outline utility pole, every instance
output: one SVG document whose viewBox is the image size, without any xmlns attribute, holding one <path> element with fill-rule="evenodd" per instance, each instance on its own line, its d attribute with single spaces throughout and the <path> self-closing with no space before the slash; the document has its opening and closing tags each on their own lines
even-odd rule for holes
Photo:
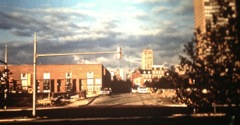
<svg viewBox="0 0 240 125">
<path fill-rule="evenodd" d="M 32 101 L 33 105 L 33 109 L 32 114 L 34 118 L 36 115 L 36 94 L 37 90 L 36 87 L 37 89 L 36 82 L 36 72 L 37 74 L 36 69 L 37 55 L 37 34 L 35 31 L 34 36 L 34 45 L 33 60 L 33 86 L 32 84 L 33 88 L 33 103 Z"/>
<path fill-rule="evenodd" d="M 58 56 L 63 56 L 80 55 L 88 55 L 105 54 L 111 54 L 115 53 L 119 54 L 117 56 L 117 58 L 120 60 L 122 56 L 122 51 L 121 47 L 117 47 L 117 51 L 101 52 L 86 52 L 70 53 L 62 53 L 46 54 L 37 54 L 37 34 L 35 31 L 34 36 L 34 42 L 33 63 L 33 109 L 32 114 L 34 118 L 36 115 L 36 95 L 37 89 L 35 88 L 37 88 L 36 84 L 37 70 L 36 66 L 37 62 L 37 58 L 40 57 Z"/>
</svg>

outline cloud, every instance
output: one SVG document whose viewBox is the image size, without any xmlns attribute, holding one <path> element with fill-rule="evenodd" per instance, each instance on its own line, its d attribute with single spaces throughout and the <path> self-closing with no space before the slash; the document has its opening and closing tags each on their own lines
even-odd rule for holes
<svg viewBox="0 0 240 125">
<path fill-rule="evenodd" d="M 163 13 L 170 10 L 168 7 L 164 6 L 158 6 L 151 9 L 151 11 L 155 13 Z"/>
<path fill-rule="evenodd" d="M 177 14 L 187 15 L 191 14 L 192 16 L 193 10 L 193 2 L 191 1 L 184 0 L 182 1 L 181 1 L 179 6 L 177 6 L 177 7 L 173 12 Z"/>
<path fill-rule="evenodd" d="M 70 7 L 52 7 L 48 6 L 37 8 L 28 8 L 20 7 L 10 11 L 5 11 L 0 9 L 0 32 L 10 33 L 11 38 L 0 35 L 0 39 L 2 39 L 8 43 L 9 51 L 9 62 L 15 64 L 25 63 L 30 64 L 32 63 L 33 41 L 33 33 L 38 32 L 38 53 L 54 53 L 77 52 L 82 52 L 115 51 L 117 46 L 121 46 L 123 51 L 123 57 L 120 61 L 115 58 L 116 54 L 102 55 L 90 55 L 92 56 L 81 55 L 58 57 L 45 57 L 38 60 L 42 64 L 56 63 L 58 64 L 69 63 L 73 64 L 80 63 L 100 63 L 108 67 L 114 68 L 119 66 L 133 68 L 140 67 L 141 63 L 141 53 L 143 49 L 148 47 L 153 49 L 154 53 L 154 64 L 174 64 L 178 63 L 178 56 L 182 51 L 183 44 L 191 39 L 193 28 L 193 15 L 192 0 L 183 1 L 173 0 L 139 0 L 128 3 L 125 7 L 117 7 L 112 10 L 104 7 L 104 9 L 97 7 L 96 3 L 80 3 Z M 0 41 L 0 45 L 4 44 Z"/>
</svg>

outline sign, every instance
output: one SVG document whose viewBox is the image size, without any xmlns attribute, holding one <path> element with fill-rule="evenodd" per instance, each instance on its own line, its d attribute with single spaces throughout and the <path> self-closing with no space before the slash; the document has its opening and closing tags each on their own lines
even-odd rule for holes
<svg viewBox="0 0 240 125">
<path fill-rule="evenodd" d="M 50 73 L 44 73 L 43 75 L 43 79 L 50 79 Z"/>
</svg>

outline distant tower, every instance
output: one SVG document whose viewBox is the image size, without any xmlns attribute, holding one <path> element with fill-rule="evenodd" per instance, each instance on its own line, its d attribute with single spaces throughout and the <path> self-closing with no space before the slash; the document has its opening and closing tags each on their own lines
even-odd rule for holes
<svg viewBox="0 0 240 125">
<path fill-rule="evenodd" d="M 148 48 L 146 49 L 144 49 L 142 53 L 142 69 L 145 70 L 151 70 L 152 69 L 153 61 L 153 50 Z"/>
</svg>

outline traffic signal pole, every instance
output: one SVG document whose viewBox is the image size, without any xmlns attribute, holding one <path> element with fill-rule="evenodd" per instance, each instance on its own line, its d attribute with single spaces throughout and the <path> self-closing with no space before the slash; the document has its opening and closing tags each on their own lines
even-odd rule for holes
<svg viewBox="0 0 240 125">
<path fill-rule="evenodd" d="M 63 56 L 80 55 L 88 55 L 105 54 L 111 54 L 115 53 L 119 54 L 117 56 L 118 59 L 121 59 L 122 55 L 122 52 L 121 47 L 117 47 L 117 51 L 101 52 L 86 52 L 70 53 L 60 53 L 44 54 L 37 54 L 37 34 L 35 31 L 34 36 L 34 46 L 33 63 L 33 109 L 32 114 L 34 118 L 36 115 L 36 95 L 37 89 L 35 88 L 37 88 L 36 84 L 37 70 L 36 66 L 37 62 L 37 58 L 39 57 L 43 57 L 58 56 Z"/>
<path fill-rule="evenodd" d="M 32 107 L 33 105 L 32 116 L 35 117 L 36 115 L 36 94 L 37 90 L 36 79 L 36 72 L 37 74 L 36 69 L 37 71 L 36 67 L 37 57 L 37 34 L 35 31 L 34 36 L 34 48 L 33 52 L 34 50 L 33 55 L 33 86 L 32 84 L 33 88 L 33 102 Z"/>
</svg>

